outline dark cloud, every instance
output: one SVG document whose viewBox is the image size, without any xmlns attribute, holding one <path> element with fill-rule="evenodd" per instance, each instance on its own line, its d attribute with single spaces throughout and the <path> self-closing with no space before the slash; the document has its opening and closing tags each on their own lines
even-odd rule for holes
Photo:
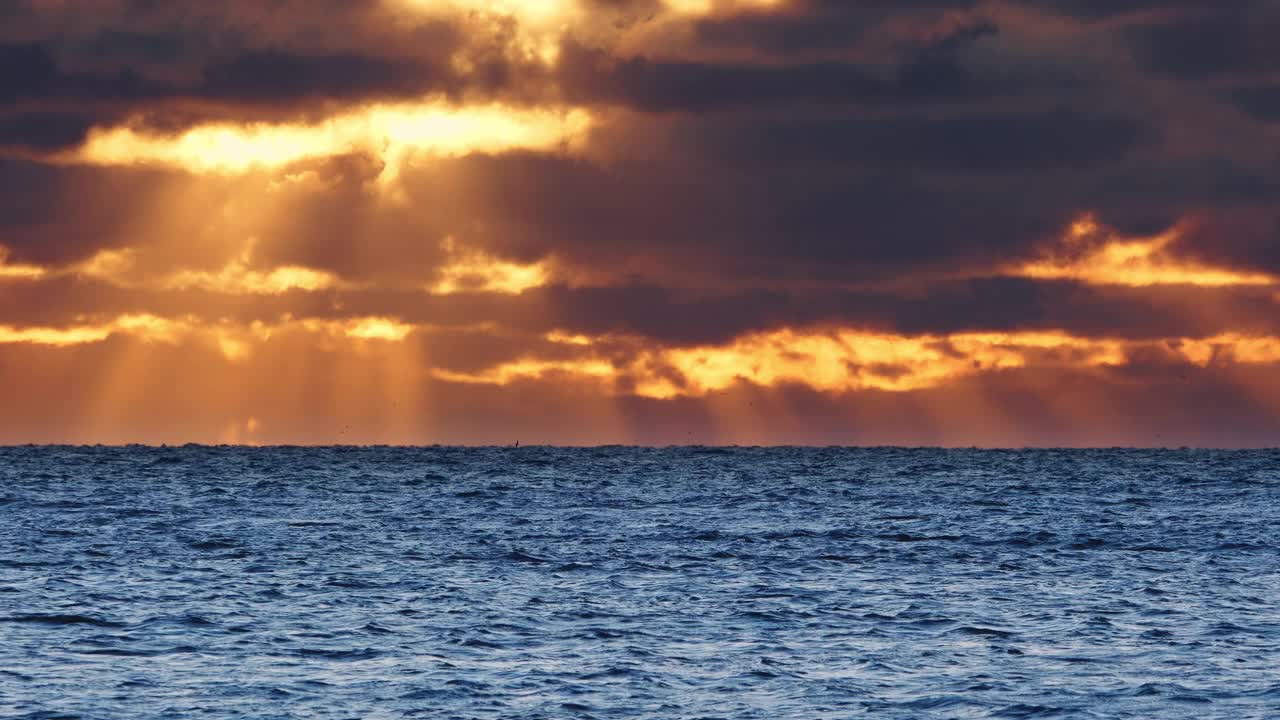
<svg viewBox="0 0 1280 720">
<path fill-rule="evenodd" d="M 1280 57 L 1274 39 L 1280 31 L 1280 12 L 1272 5 L 1255 2 L 1226 2 L 1209 4 L 1200 12 L 1135 27 L 1129 33 L 1137 59 L 1146 67 L 1159 72 L 1188 79 L 1206 78 L 1227 73 L 1263 73 L 1280 69 Z"/>
<path fill-rule="evenodd" d="M 102 249 L 128 246 L 138 241 L 139 236 L 129 234 L 128 230 L 138 226 L 139 213 L 175 179 L 182 180 L 182 175 L 150 169 L 106 168 L 49 165 L 33 161 L 0 157 L 0 228 L 1 243 L 12 252 L 11 260 L 41 264 L 63 264 L 85 259 Z M 18 127 L 26 133 L 25 144 L 31 145 L 31 134 L 41 132 L 29 127 Z M 199 222 L 200 218 L 191 218 L 189 222 Z"/>
<path fill-rule="evenodd" d="M 84 102 L 159 99 L 170 91 L 146 79 L 131 68 L 124 68 L 111 74 L 65 72 L 48 48 L 38 44 L 0 46 L 0 104 L 16 103 L 20 101 L 79 100 Z"/>
<path fill-rule="evenodd" d="M 800 55 L 847 50 L 858 46 L 867 33 L 879 28 L 888 20 L 904 16 L 911 17 L 924 24 L 951 13 L 972 10 L 980 4 L 978 0 L 907 0 L 899 2 L 845 2 L 822 0 L 804 0 L 789 3 L 777 8 L 698 20 L 694 24 L 694 33 L 699 44 L 712 47 L 744 47 L 777 55 Z"/>
<path fill-rule="evenodd" d="M 130 66 L 110 74 L 63 71 L 44 46 L 0 46 L 0 102 L 47 101 L 79 102 L 86 108 L 98 108 L 103 124 L 111 119 L 107 112 L 127 108 L 139 113 L 148 109 L 147 103 L 204 101 L 271 106 L 284 116 L 309 110 L 311 101 L 369 101 L 381 99 L 408 100 L 436 93 L 459 95 L 465 92 L 496 94 L 508 88 L 521 69 L 500 57 L 485 60 L 464 75 L 450 68 L 443 59 L 436 62 L 358 53 L 303 54 L 279 49 L 254 50 L 211 61 L 201 69 L 199 82 L 183 84 L 157 80 Z"/>
<path fill-rule="evenodd" d="M 1229 95 L 1239 107 L 1247 113 L 1258 119 L 1270 122 L 1280 122 L 1280 84 L 1265 84 L 1248 86 L 1235 89 Z"/>
<path fill-rule="evenodd" d="M 1267 0 L 1222 0 L 1222 2 L 1206 3 L 1201 0 L 1025 0 L 1027 4 L 1046 8 L 1058 13 L 1087 20 L 1104 20 L 1122 16 L 1132 15 L 1180 13 L 1190 11 L 1202 11 L 1207 8 L 1214 11 L 1225 10 L 1232 12 L 1261 9 Z"/>
<path fill-rule="evenodd" d="M 51 152 L 71 148 L 83 142 L 90 128 L 102 120 L 98 115 L 78 112 L 47 111 L 18 113 L 10 115 L 0 115 L 0 148 L 11 148 L 40 152 Z"/>
<path fill-rule="evenodd" d="M 382 58 L 359 54 L 336 54 L 307 57 L 279 50 L 264 50 L 240 55 L 232 59 L 207 66 L 203 72 L 204 83 L 190 94 L 239 101 L 278 103 L 312 99 L 362 99 L 381 96 L 404 97 L 442 89 L 450 76 L 446 68 L 396 59 Z"/>
<path fill-rule="evenodd" d="M 174 64 L 182 62 L 190 50 L 188 43 L 199 40 L 186 34 L 155 32 L 137 32 L 121 29 L 106 29 L 87 38 L 76 50 L 76 56 L 96 62 L 117 63 L 121 61 L 146 64 Z"/>
<path fill-rule="evenodd" d="M 1184 252 L 1212 263 L 1248 270 L 1262 270 L 1280 274 L 1280 212 L 1273 206 L 1262 208 L 1246 208 L 1228 211 L 1202 211 L 1193 218 L 1180 242 Z"/>
<path fill-rule="evenodd" d="M 840 63 L 816 63 L 786 67 L 768 66 L 727 65 L 674 61 L 652 61 L 646 58 L 616 60 L 602 50 L 591 50 L 570 44 L 565 49 L 560 73 L 567 97 L 574 102 L 616 102 L 649 111 L 689 110 L 696 111 L 790 101 L 815 101 L 838 102 L 873 101 L 888 97 L 893 89 L 858 66 Z"/>
<path fill-rule="evenodd" d="M 1030 91 L 1048 83 L 1061 88 L 1075 83 L 1067 76 L 1044 69 L 1024 70 L 1005 69 L 997 73 L 978 68 L 964 58 L 964 53 L 982 38 L 999 33 L 996 25 L 980 20 L 950 28 L 943 34 L 883 62 L 824 59 L 802 62 L 717 62 L 644 57 L 615 57 L 608 49 L 587 47 L 568 39 L 562 47 L 558 78 L 566 97 L 575 102 L 612 102 L 647 111 L 684 111 L 701 112 L 724 109 L 760 107 L 778 103 L 867 104 L 975 100 Z M 759 21 L 772 26 L 773 18 Z"/>
<path fill-rule="evenodd" d="M 140 115 L 142 124 L 177 127 L 201 121 L 300 117 L 334 109 L 332 104 L 386 100 L 417 100 L 437 93 L 455 99 L 500 97 L 521 102 L 546 96 L 540 66 L 516 48 L 511 21 L 481 20 L 466 14 L 421 16 L 393 15 L 385 2 L 274 3 L 270 8 L 259 3 L 167 4 L 114 0 L 74 12 L 68 7 L 21 3 L 15 23 L 0 31 L 0 112 L 52 104 L 97 118 L 98 124 L 117 123 L 124 114 Z"/>
<path fill-rule="evenodd" d="M 62 81 L 56 62 L 44 48 L 35 44 L 26 45 L 0 45 L 0 102 L 8 102 L 51 93 Z"/>
<path fill-rule="evenodd" d="M 706 138 L 717 145 L 715 151 L 746 158 L 764 156 L 779 163 L 838 164 L 861 167 L 964 170 L 974 173 L 1017 170 L 1069 170 L 1116 162 L 1140 146 L 1155 141 L 1155 129 L 1134 117 L 1078 112 L 1059 108 L 1043 112 L 991 113 L 945 117 L 893 116 L 873 120 L 838 118 L 767 120 L 744 127 L 738 133 Z M 747 148 L 759 148 L 753 155 Z"/>
</svg>

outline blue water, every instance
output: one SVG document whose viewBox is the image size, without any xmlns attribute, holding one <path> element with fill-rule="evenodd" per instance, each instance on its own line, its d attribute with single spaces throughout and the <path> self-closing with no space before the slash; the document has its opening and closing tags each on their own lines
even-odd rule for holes
<svg viewBox="0 0 1280 720">
<path fill-rule="evenodd" d="M 1280 453 L 1171 451 L 966 451 L 805 449 L 264 449 L 192 448 L 7 448 L 0 458 L 0 716 L 103 718 L 216 717 L 436 718 L 953 718 L 986 717 L 1279 718 L 1280 701 Z"/>
</svg>

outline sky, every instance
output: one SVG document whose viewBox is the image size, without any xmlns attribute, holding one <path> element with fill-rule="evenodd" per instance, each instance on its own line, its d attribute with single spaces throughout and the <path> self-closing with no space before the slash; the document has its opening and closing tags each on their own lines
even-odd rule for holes
<svg viewBox="0 0 1280 720">
<path fill-rule="evenodd" d="M 783 444 L 998 446 L 1280 446 L 1280 43 L 1280 1 L 1267 0 L 3 0 L 0 4 L 0 443 Z"/>
</svg>

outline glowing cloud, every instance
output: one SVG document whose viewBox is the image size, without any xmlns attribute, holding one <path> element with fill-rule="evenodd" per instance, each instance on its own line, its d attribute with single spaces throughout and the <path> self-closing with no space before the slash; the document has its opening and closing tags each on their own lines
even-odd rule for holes
<svg viewBox="0 0 1280 720">
<path fill-rule="evenodd" d="M 558 375 L 596 382 L 629 381 L 613 386 L 614 390 L 651 398 L 701 397 L 745 383 L 765 387 L 796 385 L 823 392 L 842 393 L 863 390 L 905 392 L 937 387 L 957 379 L 982 373 L 1025 368 L 1055 368 L 1084 369 L 1125 366 L 1132 352 L 1154 344 L 1119 339 L 1078 337 L 1058 332 L 968 333 L 945 336 L 908 336 L 847 330 L 801 331 L 788 329 L 745 336 L 725 345 L 638 351 L 628 359 L 602 357 L 592 351 L 595 341 L 584 336 L 550 335 L 548 340 L 581 348 L 586 356 L 563 361 L 526 357 L 468 373 L 434 368 L 430 374 L 437 379 L 456 383 L 502 385 Z M 1280 362 L 1280 338 L 1224 335 L 1200 339 L 1172 339 L 1158 344 L 1180 362 L 1203 367 L 1215 364 L 1260 364 Z"/>
<path fill-rule="evenodd" d="M 1280 338 L 1229 333 L 1203 338 L 1171 338 L 1156 342 L 1080 337 L 1058 332 L 976 333 L 909 336 L 835 328 L 806 330 L 787 329 L 746 335 L 723 345 L 659 349 L 603 338 L 551 333 L 545 339 L 574 351 L 574 357 L 542 357 L 533 352 L 477 370 L 465 371 L 406 362 L 397 372 L 450 383 L 500 386 L 529 381 L 557 382 L 569 386 L 584 383 L 607 395 L 633 395 L 654 399 L 702 397 L 746 384 L 767 388 L 792 385 L 835 394 L 866 390 L 905 392 L 929 389 L 979 374 L 1020 369 L 1056 369 L 1083 370 L 1125 367 L 1134 355 L 1159 349 L 1173 362 L 1201 368 L 1280 363 Z M 131 314 L 100 322 L 58 327 L 0 325 L 0 344 L 21 343 L 57 347 L 98 343 L 118 334 L 150 343 L 204 346 L 233 364 L 245 361 L 276 336 L 287 336 L 326 350 L 354 350 L 363 355 L 402 348 L 409 353 L 417 345 L 405 342 L 419 327 L 390 317 L 371 316 L 334 320 L 282 316 L 276 323 L 237 324 L 227 319 L 167 318 L 146 314 Z"/>
<path fill-rule="evenodd" d="M 749 9 L 768 8 L 781 5 L 784 0 L 665 0 L 665 5 L 673 11 L 687 14 L 704 15 L 719 12 L 730 12 L 736 10 Z"/>
<path fill-rule="evenodd" d="M 18 264 L 18 265 L 0 264 L 0 279 L 14 279 L 23 280 L 38 279 L 44 276 L 48 272 L 43 268 L 38 266 Z"/>
<path fill-rule="evenodd" d="M 1170 347 L 1188 362 L 1201 367 L 1207 367 L 1217 364 L 1241 363 L 1250 364 L 1263 364 L 1280 362 L 1280 338 L 1268 337 L 1250 337 L 1229 333 L 1205 339 L 1181 340 L 1170 343 Z"/>
<path fill-rule="evenodd" d="M 200 125 L 174 135 L 145 132 L 127 126 L 93 130 L 82 147 L 61 159 L 99 165 L 158 164 L 200 173 L 237 173 L 284 167 L 304 160 L 360 152 L 374 154 L 395 165 L 414 152 L 451 157 L 476 152 L 553 148 L 581 136 L 591 124 L 590 114 L 580 109 L 519 109 L 496 105 L 456 107 L 440 103 L 374 106 L 331 117 L 316 124 L 225 123 Z"/>
<path fill-rule="evenodd" d="M 539 379 L 554 375 L 563 375 L 583 377 L 598 380 L 612 380 L 617 374 L 613 365 L 603 360 L 584 360 L 554 361 L 526 359 L 502 364 L 476 373 L 467 373 L 434 368 L 430 374 L 438 379 L 456 383 L 475 384 L 506 385 L 517 381 Z"/>
<path fill-rule="evenodd" d="M 432 294 L 445 295 L 461 292 L 493 292 L 509 294 L 519 294 L 529 289 L 545 285 L 550 277 L 546 261 L 530 264 L 521 264 L 497 259 L 481 251 L 461 248 L 451 236 L 445 239 L 442 246 L 448 257 L 448 262 L 439 269 L 437 280 L 427 288 Z"/>
<path fill-rule="evenodd" d="M 257 321 L 244 325 L 237 325 L 226 320 L 204 321 L 194 317 L 166 318 L 148 314 L 127 314 L 108 321 L 64 327 L 19 327 L 0 324 L 0 344 L 19 343 L 58 346 L 68 346 L 101 342 L 114 335 L 127 335 L 149 342 L 182 343 L 190 341 L 207 344 L 216 348 L 229 360 L 239 360 L 248 356 L 256 344 L 260 344 L 285 331 L 302 331 L 326 339 L 401 342 L 413 331 L 414 326 L 386 317 L 365 317 L 337 320 L 295 319 L 285 315 L 275 325 Z"/>
<path fill-rule="evenodd" d="M 347 337 L 363 340 L 378 340 L 396 342 L 404 340 L 412 330 L 412 326 L 387 318 L 371 317 L 373 318 L 363 318 L 352 321 L 346 325 L 344 332 Z"/>
<path fill-rule="evenodd" d="M 47 273 L 46 269 L 38 266 L 22 264 L 7 264 L 8 249 L 0 244 L 0 280 L 8 279 L 27 280 L 39 279 Z"/>
<path fill-rule="evenodd" d="M 1012 274 L 1037 279 L 1068 279 L 1102 285 L 1146 286 L 1176 284 L 1216 287 L 1246 285 L 1267 285 L 1277 283 L 1276 277 L 1260 273 L 1247 273 L 1212 267 L 1174 256 L 1168 247 L 1177 240 L 1181 231 L 1177 228 L 1152 238 L 1124 238 L 1107 231 L 1091 216 L 1086 216 L 1073 223 L 1060 245 L 1040 259 L 1012 268 Z"/>
<path fill-rule="evenodd" d="M 149 342 L 153 341 L 176 342 L 179 338 L 179 334 L 189 328 L 188 322 L 167 319 L 147 314 L 132 314 L 121 316 L 110 322 L 88 325 L 79 325 L 61 328 L 55 327 L 15 327 L 11 325 L 0 325 L 0 344 L 13 343 L 27 343 L 41 345 L 66 346 L 100 342 L 115 334 L 128 334 Z"/>
<path fill-rule="evenodd" d="M 865 389 L 904 391 L 936 386 L 948 380 L 978 372 L 1056 363 L 1088 367 L 1125 362 L 1122 341 L 1082 339 L 1059 333 L 969 334 L 946 336 L 906 336 L 839 330 L 823 333 L 801 333 L 791 329 L 746 336 L 728 345 L 667 350 L 646 363 L 655 370 L 637 384 L 637 394 L 661 398 L 677 395 L 702 395 L 744 382 L 760 385 L 798 384 L 824 391 L 842 392 Z"/>
<path fill-rule="evenodd" d="M 331 273 L 298 266 L 282 266 L 267 272 L 251 270 L 238 262 L 229 264 L 216 273 L 186 270 L 179 272 L 162 282 L 165 289 L 184 289 L 195 288 L 231 294 L 279 294 L 292 290 L 315 291 L 339 286 L 338 278 Z"/>
<path fill-rule="evenodd" d="M 57 346 L 66 346 L 103 341 L 112 334 L 113 329 L 109 326 L 92 326 L 61 328 L 39 327 L 20 328 L 9 325 L 0 325 L 0 343 L 24 343 Z"/>
<path fill-rule="evenodd" d="M 534 23 L 542 23 L 566 19 L 577 9 L 576 0 L 395 0 L 395 4 L 419 11 L 443 14 L 461 12 L 468 13 L 484 13 L 509 16 L 513 16 L 522 21 Z"/>
<path fill-rule="evenodd" d="M 250 268 L 257 240 L 251 237 L 239 256 L 216 271 L 180 269 L 164 274 L 135 272 L 140 252 L 131 248 L 100 251 L 87 260 L 69 267 L 61 272 L 102 280 L 121 287 L 142 288 L 157 290 L 183 290 L 196 289 L 229 294 L 275 295 L 293 290 L 316 291 L 344 286 L 337 276 L 328 272 L 300 266 L 288 265 L 265 270 Z"/>
<path fill-rule="evenodd" d="M 87 260 L 71 267 L 71 272 L 79 275 L 101 279 L 117 283 L 132 270 L 136 262 L 136 252 L 128 248 L 118 250 L 100 250 Z"/>
</svg>

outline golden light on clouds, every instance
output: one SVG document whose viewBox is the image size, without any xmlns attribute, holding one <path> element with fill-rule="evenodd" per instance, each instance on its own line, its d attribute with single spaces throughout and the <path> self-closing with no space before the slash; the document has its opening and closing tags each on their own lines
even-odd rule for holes
<svg viewBox="0 0 1280 720">
<path fill-rule="evenodd" d="M 187 325 L 181 321 L 171 320 L 148 314 L 130 314 L 120 316 L 110 322 L 59 327 L 17 327 L 10 325 L 0 325 L 0 344 L 15 343 L 27 343 L 39 345 L 65 346 L 100 342 L 115 334 L 128 334 L 146 341 L 160 341 L 173 342 Z"/>
<path fill-rule="evenodd" d="M 782 5 L 786 0 L 665 0 L 664 4 L 673 11 L 687 14 L 702 15 L 715 13 L 775 7 Z"/>
<path fill-rule="evenodd" d="M 379 340 L 397 342 L 404 340 L 412 330 L 413 326 L 388 318 L 374 317 L 370 318 L 363 318 L 347 323 L 344 331 L 347 337 L 362 340 Z"/>
<path fill-rule="evenodd" d="M 109 337 L 113 331 L 112 326 L 91 326 L 60 328 L 42 327 L 16 327 L 9 325 L 0 325 L 0 344 L 17 343 L 26 343 L 39 345 L 62 346 L 99 342 Z"/>
<path fill-rule="evenodd" d="M 364 152 L 396 165 L 415 152 L 448 157 L 477 152 L 498 152 L 516 149 L 554 149 L 581 137 L 592 124 L 588 111 L 571 108 L 516 108 L 499 105 L 455 106 L 438 103 L 378 105 L 343 113 L 314 124 L 226 123 L 197 125 L 173 136 L 126 126 L 94 129 L 83 146 L 61 158 L 65 161 L 102 165 L 160 165 L 200 173 L 243 173 L 261 169 L 277 169 L 305 160 Z"/>
<path fill-rule="evenodd" d="M 609 362 L 597 359 L 579 360 L 549 360 L 524 359 L 505 363 L 477 372 L 463 372 L 437 368 L 432 370 L 431 375 L 438 379 L 452 382 L 470 384 L 505 385 L 519 381 L 542 379 L 552 375 L 571 376 L 596 380 L 613 380 L 617 374 L 615 367 Z"/>
<path fill-rule="evenodd" d="M 1189 363 L 1202 367 L 1206 367 L 1219 363 L 1263 364 L 1280 362 L 1280 338 L 1270 337 L 1252 337 L 1231 333 L 1227 333 L 1212 338 L 1181 340 L 1170 343 L 1172 348 Z"/>
<path fill-rule="evenodd" d="M 0 279 L 12 279 L 25 280 L 38 279 L 44 276 L 47 271 L 39 266 L 27 265 L 18 265 L 0 264 Z"/>
<path fill-rule="evenodd" d="M 1062 333 L 962 334 L 947 336 L 908 336 L 843 330 L 815 333 L 783 330 L 749 335 L 727 345 L 668 350 L 651 359 L 652 366 L 669 368 L 673 373 L 654 373 L 638 382 L 637 394 L 660 398 L 682 395 L 703 395 L 746 382 L 768 387 L 784 384 L 804 385 L 820 391 L 843 392 L 859 390 L 909 391 L 936 386 L 948 380 L 985 371 L 1019 368 L 1039 363 L 1092 367 L 1125 362 L 1123 341 L 1076 338 Z"/>
<path fill-rule="evenodd" d="M 724 345 L 639 352 L 627 359 L 611 359 L 591 354 L 591 338 L 552 333 L 551 342 L 584 348 L 584 357 L 554 360 L 526 357 L 470 372 L 436 368 L 430 374 L 438 380 L 468 384 L 505 385 L 557 376 L 571 380 L 612 383 L 625 378 L 632 394 L 655 399 L 704 396 L 747 383 L 762 387 L 796 385 L 822 392 L 842 393 L 863 390 L 903 392 L 927 389 L 986 372 L 1031 368 L 1087 369 L 1125 366 L 1136 349 L 1158 346 L 1178 361 L 1204 368 L 1215 363 L 1260 364 L 1280 362 L 1280 338 L 1227 334 L 1201 339 L 1175 339 L 1155 344 L 1117 339 L 1079 337 L 1060 332 L 966 333 L 947 336 L 910 336 L 843 330 L 812 332 L 784 330 L 750 335 Z"/>
<path fill-rule="evenodd" d="M 42 267 L 24 264 L 11 264 L 7 262 L 9 250 L 0 244 L 0 280 L 10 279 L 23 280 L 35 280 L 43 277 L 47 271 Z"/>
<path fill-rule="evenodd" d="M 134 268 L 136 261 L 136 251 L 130 248 L 101 250 L 88 259 L 71 267 L 70 271 L 74 274 L 118 283 Z"/>
<path fill-rule="evenodd" d="M 339 279 L 331 273 L 298 266 L 283 266 L 265 272 L 249 269 L 240 263 L 234 262 L 215 272 L 186 270 L 180 271 L 163 281 L 163 288 L 182 290 L 192 288 L 232 294 L 278 294 L 292 290 L 315 291 L 339 286 Z"/>
<path fill-rule="evenodd" d="M 256 238 L 250 238 L 239 255 L 216 270 L 183 268 L 160 273 L 138 271 L 140 253 L 132 248 L 101 250 L 86 260 L 61 268 L 0 264 L 0 278 L 37 279 L 50 275 L 71 275 L 96 279 L 121 287 L 165 291 L 201 290 L 232 295 L 276 295 L 295 290 L 307 292 L 357 287 L 331 272 L 297 265 L 286 265 L 265 269 L 252 268 Z M 445 258 L 435 272 L 435 279 L 422 287 L 427 293 L 442 295 L 468 292 L 518 295 L 526 290 L 546 285 L 552 276 L 550 262 L 546 260 L 530 263 L 503 260 L 481 250 L 465 247 L 449 236 L 441 243 Z"/>
<path fill-rule="evenodd" d="M 236 441 L 505 440 L 504 424 L 548 426 L 543 439 L 662 442 L 705 426 L 752 426 L 756 441 L 862 441 L 881 407 L 904 418 L 893 439 L 938 441 L 928 426 L 936 416 L 1010 418 L 979 440 L 1023 440 L 1022 426 L 1043 428 L 1037 440 L 1073 439 L 1075 427 L 1187 415 L 1207 442 L 1280 438 L 1280 318 L 1272 170 L 1258 150 L 1275 129 L 1255 113 L 1254 87 L 1201 92 L 1228 75 L 1198 75 L 1178 84 L 1158 62 L 1134 64 L 1132 40 L 1179 13 L 1071 13 L 1052 3 L 992 15 L 989 2 L 957 15 L 939 3 L 818 0 L 375 0 L 344 2 L 139 3 L 129 0 L 29 0 L 0 32 L 0 54 L 23 71 L 0 108 L 0 365 L 16 398 L 0 419 L 0 439 L 156 440 L 225 438 Z M 1037 91 L 1041 66 L 1080 79 L 1080 101 L 1061 108 Z M 61 418 L 83 412 L 97 422 L 71 432 Z M 1222 417 L 1193 411 L 1220 396 Z M 39 433 L 23 418 L 31 408 L 45 413 Z M 795 43 L 797 28 L 834 29 Z M 1082 60 L 1074 51 L 1086 40 L 1103 44 Z"/>
<path fill-rule="evenodd" d="M 545 339 L 549 342 L 559 344 L 582 346 L 589 346 L 593 344 L 593 340 L 589 336 L 581 334 L 570 334 L 559 331 L 553 331 L 545 335 Z"/>
<path fill-rule="evenodd" d="M 21 327 L 0 324 L 0 343 L 26 343 L 39 345 L 66 346 L 101 342 L 115 335 L 126 335 L 148 342 L 178 343 L 187 341 L 204 342 L 216 348 L 229 360 L 239 360 L 248 356 L 256 345 L 266 342 L 281 332 L 299 331 L 329 340 L 402 342 L 415 327 L 388 317 L 363 317 L 338 320 L 296 319 L 285 315 L 273 324 L 259 321 L 241 325 L 226 320 L 204 321 L 196 317 L 166 318 L 149 314 L 125 314 L 111 320 L 60 327 L 41 326 Z"/>
<path fill-rule="evenodd" d="M 813 330 L 788 329 L 745 335 L 727 344 L 661 349 L 632 345 L 630 352 L 605 356 L 596 351 L 605 339 L 554 332 L 544 338 L 552 343 L 574 349 L 575 357 L 546 358 L 531 354 L 473 371 L 423 367 L 432 378 L 454 383 L 500 385 L 552 377 L 609 382 L 627 379 L 626 391 L 648 398 L 700 397 L 746 383 L 764 387 L 798 385 L 824 392 L 842 393 L 863 390 L 899 392 L 927 389 L 979 373 L 1034 367 L 1081 369 L 1125 366 L 1136 349 L 1158 347 L 1178 361 L 1200 367 L 1224 364 L 1280 363 L 1280 338 L 1227 333 L 1205 338 L 1171 338 L 1160 342 L 1074 336 L 1063 332 L 967 333 L 947 335 L 904 335 L 843 329 Z M 66 346 L 101 342 L 114 335 L 127 335 L 146 342 L 201 343 L 217 349 L 230 362 L 247 359 L 257 347 L 282 333 L 302 333 L 335 350 L 345 343 L 402 343 L 419 327 L 391 317 L 372 316 L 332 320 L 284 316 L 274 323 L 258 321 L 242 325 L 227 320 L 203 321 L 194 317 L 166 318 L 148 314 L 126 314 L 112 320 L 61 327 L 0 325 L 0 343 Z"/>
<path fill-rule="evenodd" d="M 584 0 L 387 0 L 393 8 L 397 7 L 437 15 L 446 15 L 458 13 L 479 14 L 513 17 L 523 26 L 545 31 L 565 29 L 568 23 L 580 16 Z M 748 9 L 775 7 L 783 4 L 786 0 L 662 0 L 661 4 L 670 12 L 699 15 Z"/>
<path fill-rule="evenodd" d="M 255 269 L 251 267 L 257 240 L 251 237 L 239 256 L 216 270 L 177 269 L 162 273 L 143 273 L 138 271 L 139 252 L 132 248 L 101 250 L 88 259 L 58 272 L 97 279 L 122 287 L 167 291 L 192 289 L 236 295 L 276 295 L 293 290 L 314 291 L 336 288 L 343 285 L 338 277 L 330 272 L 294 265 L 288 265 L 267 269 Z"/>
<path fill-rule="evenodd" d="M 1073 223 L 1060 245 L 1041 258 L 1012 268 L 1012 274 L 1035 279 L 1067 279 L 1101 285 L 1121 285 L 1139 287 L 1176 284 L 1215 287 L 1274 284 L 1280 281 L 1276 276 L 1211 267 L 1173 254 L 1170 247 L 1179 237 L 1182 229 L 1176 228 L 1151 238 L 1128 238 L 1117 235 L 1100 226 L 1092 216 L 1084 216 Z"/>
<path fill-rule="evenodd" d="M 546 261 L 528 264 L 501 260 L 479 250 L 461 247 L 454 238 L 448 237 L 441 243 L 448 260 L 437 270 L 437 279 L 426 288 L 433 294 L 446 295 L 462 292 L 491 292 L 507 294 L 520 294 L 526 290 L 546 285 L 551 274 Z"/>
<path fill-rule="evenodd" d="M 573 15 L 579 6 L 577 0 L 390 0 L 391 4 L 418 11 L 436 14 L 469 13 L 483 13 L 515 17 L 524 23 L 541 24 L 556 21 L 563 21 Z"/>
</svg>

